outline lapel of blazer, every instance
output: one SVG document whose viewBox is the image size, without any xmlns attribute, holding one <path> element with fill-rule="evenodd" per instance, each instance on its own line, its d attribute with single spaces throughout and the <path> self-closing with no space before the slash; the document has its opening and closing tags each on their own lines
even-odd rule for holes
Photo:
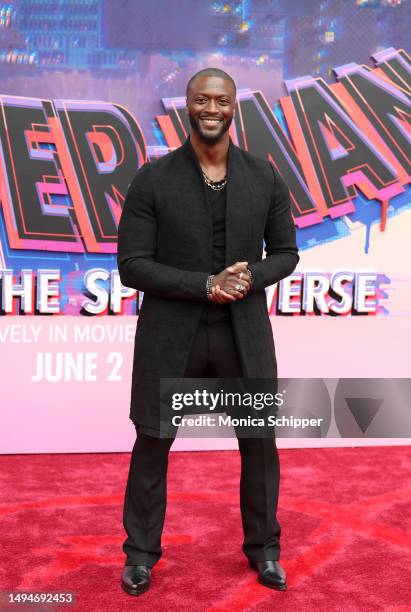
<svg viewBox="0 0 411 612">
<path fill-rule="evenodd" d="M 250 214 L 250 205 L 247 196 L 247 179 L 244 173 L 246 170 L 242 161 L 240 152 L 230 138 L 227 159 L 226 212 L 226 238 L 225 250 L 226 266 L 231 265 L 234 261 L 243 259 L 245 255 L 245 246 L 244 241 L 246 241 L 251 229 L 249 224 L 241 223 L 246 219 L 251 219 Z M 202 170 L 195 152 L 188 137 L 182 147 L 183 152 L 190 158 L 197 168 L 203 187 L 203 194 L 208 213 L 209 225 L 210 263 L 211 263 L 213 233 L 212 228 L 212 214 L 208 201 L 205 182 L 202 177 Z"/>
<path fill-rule="evenodd" d="M 207 212 L 208 224 L 209 231 L 208 232 L 208 239 L 209 247 L 208 252 L 210 269 L 211 269 L 212 257 L 213 237 L 213 233 L 212 214 L 210 205 L 208 200 L 205 183 L 203 179 L 201 166 L 200 165 L 196 154 L 191 144 L 189 136 L 185 142 L 182 146 L 181 149 L 187 157 L 194 165 L 196 167 L 200 182 L 202 186 L 203 202 L 202 202 L 205 207 Z"/>
<path fill-rule="evenodd" d="M 246 252 L 251 231 L 251 203 L 247 172 L 249 167 L 244 162 L 240 149 L 232 143 L 231 138 L 228 152 L 226 198 L 227 196 L 226 219 L 226 265 L 229 266 L 237 261 L 246 260 Z"/>
</svg>

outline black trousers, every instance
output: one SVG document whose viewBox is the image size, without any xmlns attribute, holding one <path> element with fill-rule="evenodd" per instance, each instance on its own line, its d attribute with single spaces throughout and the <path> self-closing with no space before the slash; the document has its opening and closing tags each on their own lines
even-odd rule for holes
<svg viewBox="0 0 411 612">
<path fill-rule="evenodd" d="M 122 548 L 126 556 L 126 565 L 147 565 L 152 567 L 162 556 L 161 540 L 166 510 L 168 453 L 175 439 L 156 437 L 137 425 L 137 436 L 132 453 L 124 502 L 123 523 L 127 536 Z M 275 438 L 238 438 L 239 449 L 241 458 L 240 505 L 244 538 L 242 548 L 245 555 L 252 560 L 280 560 L 280 526 L 276 517 L 279 489 L 280 467 Z M 243 376 L 236 346 L 228 308 L 217 304 L 208 304 L 204 311 L 191 350 L 185 374 L 186 378 L 219 377 L 235 378 Z"/>
</svg>

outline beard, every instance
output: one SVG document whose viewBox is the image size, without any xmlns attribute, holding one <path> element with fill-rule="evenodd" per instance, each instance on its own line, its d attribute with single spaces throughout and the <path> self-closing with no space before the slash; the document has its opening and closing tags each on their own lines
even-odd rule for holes
<svg viewBox="0 0 411 612">
<path fill-rule="evenodd" d="M 200 123 L 200 120 L 189 113 L 189 121 L 192 128 L 203 141 L 208 144 L 215 144 L 220 141 L 223 136 L 230 126 L 233 118 L 233 116 L 226 120 L 223 120 L 221 124 L 219 129 L 214 133 L 210 133 L 203 130 Z"/>
</svg>

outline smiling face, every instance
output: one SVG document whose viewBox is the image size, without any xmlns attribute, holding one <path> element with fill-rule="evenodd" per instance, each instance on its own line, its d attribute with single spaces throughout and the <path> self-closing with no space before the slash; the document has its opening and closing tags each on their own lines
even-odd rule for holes
<svg viewBox="0 0 411 612">
<path fill-rule="evenodd" d="M 236 92 L 232 84 L 227 80 L 223 78 L 214 76 L 199 76 L 191 83 L 188 94 L 186 108 L 189 117 L 190 125 L 203 142 L 210 144 L 214 144 L 220 141 L 229 128 L 233 117 L 235 105 Z"/>
</svg>

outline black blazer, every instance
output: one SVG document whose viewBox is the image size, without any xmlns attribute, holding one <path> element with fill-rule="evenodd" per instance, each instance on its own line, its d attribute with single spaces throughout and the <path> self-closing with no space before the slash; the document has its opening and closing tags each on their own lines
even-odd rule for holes
<svg viewBox="0 0 411 612">
<path fill-rule="evenodd" d="M 206 281 L 211 269 L 212 253 L 212 219 L 199 162 L 188 138 L 182 146 L 161 158 L 145 164 L 137 172 L 128 189 L 118 229 L 118 267 L 122 285 L 145 292 L 136 330 L 132 382 L 130 416 L 134 422 L 159 429 L 159 377 L 183 378 L 189 353 L 204 305 L 207 301 Z M 267 308 L 265 288 L 292 273 L 299 260 L 295 228 L 290 209 L 290 198 L 287 186 L 271 164 L 256 157 L 234 145 L 230 139 L 227 168 L 226 247 L 226 267 L 238 261 L 248 261 L 253 275 L 252 287 L 245 297 L 230 304 L 233 326 L 244 378 L 277 378 L 277 369 L 273 335 Z M 264 237 L 266 258 L 262 259 Z"/>
</svg>

